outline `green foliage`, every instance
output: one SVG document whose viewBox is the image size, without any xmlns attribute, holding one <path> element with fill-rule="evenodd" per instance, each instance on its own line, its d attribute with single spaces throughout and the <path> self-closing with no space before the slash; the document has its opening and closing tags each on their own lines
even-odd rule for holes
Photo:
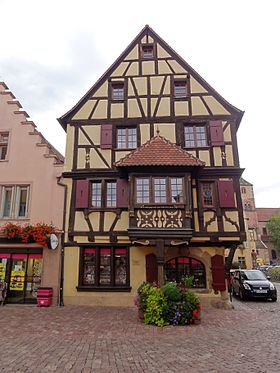
<svg viewBox="0 0 280 373">
<path fill-rule="evenodd" d="M 240 263 L 238 262 L 233 262 L 231 266 L 231 269 L 239 269 L 240 267 Z"/>
<path fill-rule="evenodd" d="M 155 287 L 151 287 L 149 290 L 149 294 L 147 298 L 147 306 L 146 311 L 144 315 L 144 320 L 145 324 L 151 324 L 159 326 L 163 326 L 168 325 L 168 322 L 165 320 L 164 316 L 166 312 L 167 305 L 167 301 L 163 293 L 162 289 Z"/>
<path fill-rule="evenodd" d="M 163 292 L 168 301 L 179 302 L 182 300 L 182 293 L 181 289 L 178 288 L 176 283 L 172 282 L 167 282 L 163 287 Z"/>
<path fill-rule="evenodd" d="M 138 308 L 141 314 L 144 315 L 144 320 L 145 324 L 150 324 L 158 326 L 163 326 L 171 324 L 174 325 L 187 325 L 195 322 L 195 320 L 200 320 L 200 305 L 199 300 L 195 293 L 186 289 L 186 287 L 180 288 L 174 283 L 167 283 L 162 289 L 156 286 L 153 286 L 147 283 L 143 283 L 138 289 L 138 294 L 135 300 L 135 304 Z"/>
<path fill-rule="evenodd" d="M 276 249 L 280 250 L 280 214 L 279 214 L 272 216 L 270 220 L 268 221 L 267 226 L 269 233 L 276 248 Z"/>
<path fill-rule="evenodd" d="M 194 278 L 194 276 L 186 276 L 183 278 L 183 282 L 184 284 L 187 288 L 191 288 L 193 284 Z"/>
<path fill-rule="evenodd" d="M 267 273 L 265 274 L 269 276 L 271 281 L 280 282 L 280 269 L 279 267 L 277 268 L 272 268 L 268 269 Z"/>
</svg>

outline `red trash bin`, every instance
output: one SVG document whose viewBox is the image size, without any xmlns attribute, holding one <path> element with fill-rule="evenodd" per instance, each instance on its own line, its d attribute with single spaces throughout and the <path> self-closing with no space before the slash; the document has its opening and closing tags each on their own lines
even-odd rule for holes
<svg viewBox="0 0 280 373">
<path fill-rule="evenodd" d="M 51 305 L 52 303 L 53 289 L 49 287 L 39 287 L 37 291 L 37 306 L 42 307 L 47 307 Z"/>
</svg>

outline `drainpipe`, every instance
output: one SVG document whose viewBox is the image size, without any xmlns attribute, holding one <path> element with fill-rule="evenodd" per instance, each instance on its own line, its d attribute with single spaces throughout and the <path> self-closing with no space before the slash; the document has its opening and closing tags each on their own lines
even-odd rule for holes
<svg viewBox="0 0 280 373">
<path fill-rule="evenodd" d="M 60 281 L 58 299 L 58 305 L 60 306 L 64 306 L 63 297 L 64 276 L 64 252 L 65 232 L 66 212 L 66 205 L 67 193 L 68 189 L 67 185 L 63 183 L 60 181 L 62 177 L 63 176 L 59 176 L 58 178 L 57 176 L 57 183 L 58 185 L 63 187 L 64 189 L 64 196 L 63 217 L 62 233 L 61 238 L 61 255 L 60 276 Z"/>
</svg>

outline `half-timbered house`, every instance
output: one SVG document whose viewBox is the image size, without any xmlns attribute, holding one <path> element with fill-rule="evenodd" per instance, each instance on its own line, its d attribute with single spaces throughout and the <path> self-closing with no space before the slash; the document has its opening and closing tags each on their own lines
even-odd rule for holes
<svg viewBox="0 0 280 373">
<path fill-rule="evenodd" d="M 224 248 L 234 248 L 244 240 L 244 226 L 239 181 L 242 170 L 239 165 L 236 135 L 243 113 L 225 100 L 182 58 L 147 25 L 107 71 L 74 107 L 58 120 L 67 133 L 65 177 L 68 188 L 66 215 L 64 278 L 64 303 L 104 305 L 130 305 L 138 287 L 143 281 L 163 283 L 167 281 L 181 281 L 186 274 L 194 276 L 194 286 L 204 299 L 212 298 L 219 300 L 227 298 L 224 270 Z"/>
</svg>

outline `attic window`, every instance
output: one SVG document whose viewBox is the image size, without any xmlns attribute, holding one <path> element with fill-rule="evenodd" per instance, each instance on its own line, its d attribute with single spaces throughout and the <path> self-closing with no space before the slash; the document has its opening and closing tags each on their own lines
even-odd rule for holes
<svg viewBox="0 0 280 373">
<path fill-rule="evenodd" d="M 113 83 L 112 86 L 112 100 L 116 101 L 123 100 L 124 100 L 124 83 Z"/>
<path fill-rule="evenodd" d="M 151 44 L 147 45 L 142 45 L 142 58 L 145 59 L 150 59 L 154 57 L 154 46 Z"/>
<path fill-rule="evenodd" d="M 9 133 L 7 132 L 0 132 L 0 160 L 6 160 L 7 158 L 7 151 L 8 147 Z"/>
<path fill-rule="evenodd" d="M 175 80 L 174 83 L 174 94 L 175 98 L 179 98 L 186 97 L 187 95 L 187 87 L 186 80 Z"/>
</svg>

